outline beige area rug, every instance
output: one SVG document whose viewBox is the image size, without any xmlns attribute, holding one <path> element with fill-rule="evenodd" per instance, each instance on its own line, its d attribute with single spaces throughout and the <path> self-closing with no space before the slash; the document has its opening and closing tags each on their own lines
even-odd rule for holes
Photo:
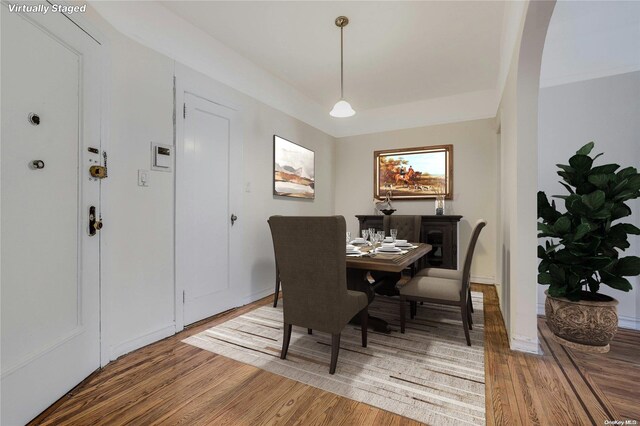
<svg viewBox="0 0 640 426">
<path fill-rule="evenodd" d="M 264 306 L 186 339 L 186 343 L 315 387 L 432 425 L 485 424 L 485 403 L 482 294 L 473 292 L 474 326 L 471 332 L 472 348 L 466 345 L 458 308 L 426 304 L 418 306 L 415 320 L 409 320 L 408 306 L 406 333 L 400 334 L 398 300 L 378 296 L 369 308 L 370 315 L 388 320 L 393 330 L 389 335 L 369 330 L 368 348 L 361 348 L 359 327 L 348 324 L 342 333 L 337 369 L 334 375 L 329 375 L 331 336 L 320 331 L 308 336 L 307 330 L 294 325 L 287 360 L 279 359 L 283 335 L 281 302 L 278 307 Z"/>
</svg>

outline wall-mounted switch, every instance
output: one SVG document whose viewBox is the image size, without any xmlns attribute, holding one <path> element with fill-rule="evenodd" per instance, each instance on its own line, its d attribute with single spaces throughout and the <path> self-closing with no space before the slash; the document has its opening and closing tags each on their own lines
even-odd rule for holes
<svg viewBox="0 0 640 426">
<path fill-rule="evenodd" d="M 138 186 L 147 187 L 149 186 L 149 171 L 140 169 L 138 171 Z"/>
</svg>

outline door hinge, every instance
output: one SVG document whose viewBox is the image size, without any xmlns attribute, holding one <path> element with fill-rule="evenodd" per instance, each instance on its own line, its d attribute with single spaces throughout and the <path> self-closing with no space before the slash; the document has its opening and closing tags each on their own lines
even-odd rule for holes
<svg viewBox="0 0 640 426">
<path fill-rule="evenodd" d="M 183 106 L 183 118 L 187 119 L 186 118 L 186 103 L 184 103 Z"/>
</svg>

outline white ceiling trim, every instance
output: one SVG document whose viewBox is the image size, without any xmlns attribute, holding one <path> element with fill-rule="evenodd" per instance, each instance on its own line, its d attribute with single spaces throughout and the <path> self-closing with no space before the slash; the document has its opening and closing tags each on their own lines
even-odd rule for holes
<svg viewBox="0 0 640 426">
<path fill-rule="evenodd" d="M 91 1 L 92 5 L 100 15 L 119 31 L 140 43 L 239 91 L 329 134 L 334 134 L 333 124 L 327 112 L 319 105 L 290 85 L 264 70 L 159 4 L 152 2 L 123 2 Z"/>
<path fill-rule="evenodd" d="M 335 137 L 344 137 L 432 125 L 488 118 L 495 118 L 498 104 L 498 95 L 496 90 L 485 90 L 403 104 L 366 110 L 340 122 Z"/>
<path fill-rule="evenodd" d="M 588 72 L 584 72 L 568 75 L 559 76 L 550 78 L 541 79 L 540 86 L 541 88 L 545 88 L 578 82 L 624 74 L 637 71 L 640 71 L 640 64 L 632 64 L 634 65 L 623 66 L 615 68 L 605 68 L 597 70 L 589 70 Z"/>
<path fill-rule="evenodd" d="M 119 31 L 138 42 L 280 111 L 335 137 L 349 136 L 491 117 L 495 117 L 499 98 L 495 90 L 473 92 L 368 110 L 358 111 L 355 116 L 347 119 L 336 119 L 329 116 L 328 110 L 292 86 L 247 59 L 161 5 L 153 2 L 121 2 L 91 1 L 92 5 L 100 15 Z"/>
</svg>

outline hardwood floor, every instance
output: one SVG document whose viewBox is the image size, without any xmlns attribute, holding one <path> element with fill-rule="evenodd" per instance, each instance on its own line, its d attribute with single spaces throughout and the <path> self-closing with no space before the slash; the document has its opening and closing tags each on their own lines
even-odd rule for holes
<svg viewBox="0 0 640 426">
<path fill-rule="evenodd" d="M 124 356 L 94 374 L 34 420 L 31 424 L 54 425 L 128 424 L 137 425 L 166 424 L 213 424 L 252 425 L 259 424 L 410 425 L 416 422 L 362 403 L 338 396 L 182 343 L 182 339 L 262 305 L 271 303 L 270 297 L 201 322 L 178 334 Z M 512 425 L 604 424 L 604 420 L 640 419 L 640 355 L 640 332 L 620 331 L 612 344 L 610 354 L 589 354 L 575 353 L 552 341 L 543 320 L 539 319 L 539 330 L 544 356 L 510 352 L 495 290 L 492 286 L 474 285 L 472 290 L 484 292 L 485 326 L 485 356 L 487 424 Z"/>
</svg>

